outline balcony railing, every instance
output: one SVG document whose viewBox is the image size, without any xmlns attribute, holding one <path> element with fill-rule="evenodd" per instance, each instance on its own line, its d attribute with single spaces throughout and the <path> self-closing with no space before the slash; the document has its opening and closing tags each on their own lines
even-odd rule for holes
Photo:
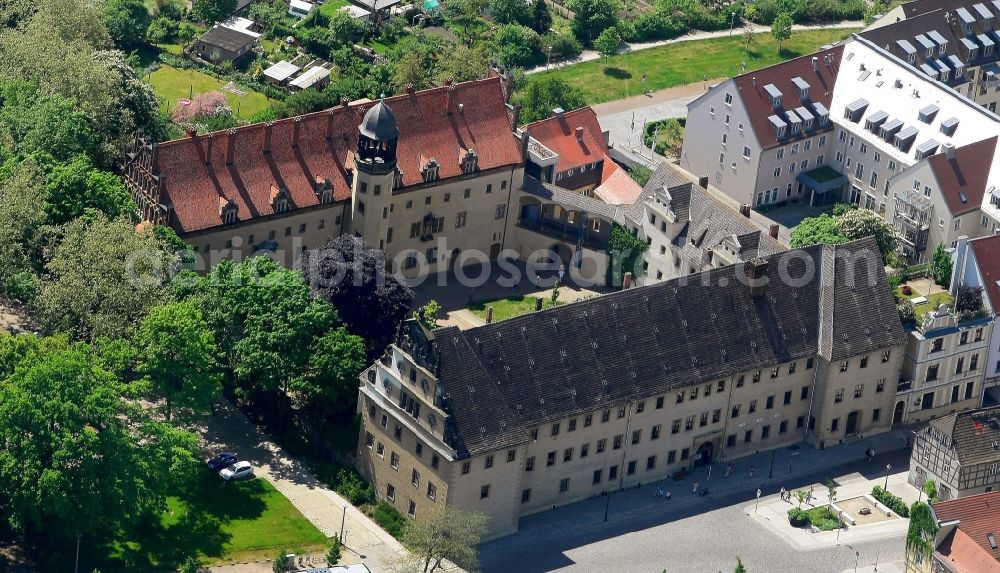
<svg viewBox="0 0 1000 573">
<path fill-rule="evenodd" d="M 526 218 L 520 218 L 516 224 L 520 227 L 550 237 L 570 243 L 579 245 L 592 250 L 601 250 L 607 248 L 607 239 L 591 232 L 577 223 L 572 224 L 553 219 L 534 220 Z"/>
<path fill-rule="evenodd" d="M 900 380 L 897 385 L 897 393 L 911 390 L 913 385 L 913 380 Z"/>
</svg>

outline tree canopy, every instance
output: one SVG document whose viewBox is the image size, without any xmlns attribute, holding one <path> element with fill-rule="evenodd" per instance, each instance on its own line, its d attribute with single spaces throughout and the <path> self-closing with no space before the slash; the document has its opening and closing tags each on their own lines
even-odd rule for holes
<svg viewBox="0 0 1000 573">
<path fill-rule="evenodd" d="M 951 280 L 953 263 L 951 256 L 946 250 L 943 242 L 938 244 L 933 252 L 931 266 L 931 270 L 935 283 L 944 288 L 949 288 Z"/>
<path fill-rule="evenodd" d="M 779 54 L 781 51 L 781 44 L 791 38 L 793 19 L 790 14 L 783 12 L 778 14 L 771 25 L 771 34 L 777 43 Z"/>
<path fill-rule="evenodd" d="M 310 254 L 305 271 L 307 280 L 314 290 L 335 307 L 350 332 L 362 337 L 368 345 L 368 356 L 372 358 L 380 355 L 393 338 L 400 322 L 408 316 L 413 298 L 413 291 L 397 278 L 385 271 L 384 254 L 353 235 L 343 235 L 327 243 L 324 247 Z"/>
<path fill-rule="evenodd" d="M 816 244 L 839 244 L 847 241 L 840 231 L 837 219 L 827 214 L 821 214 L 820 216 L 803 219 L 792 231 L 789 244 L 794 249 Z"/>
<path fill-rule="evenodd" d="M 535 76 L 530 78 L 520 96 L 520 102 L 522 106 L 520 119 L 521 123 L 528 123 L 544 119 L 550 115 L 553 108 L 560 107 L 569 111 L 585 106 L 586 102 L 582 93 L 563 80 L 549 76 Z"/>
<path fill-rule="evenodd" d="M 237 0 L 193 0 L 192 5 L 192 16 L 196 19 L 206 24 L 212 24 L 226 19 L 236 8 Z"/>
<path fill-rule="evenodd" d="M 618 23 L 618 13 L 621 7 L 617 0 L 572 0 L 568 6 L 575 14 L 572 24 L 572 30 L 577 39 L 586 46 L 590 46 L 604 30 L 612 27 Z"/>
<path fill-rule="evenodd" d="M 443 561 L 447 560 L 460 566 L 467 570 L 474 570 L 478 561 L 476 549 L 487 529 L 487 519 L 484 514 L 465 512 L 448 507 L 443 507 L 427 519 L 408 521 L 403 536 L 403 544 L 414 553 L 423 572 L 433 573 L 439 569 Z"/>
<path fill-rule="evenodd" d="M 116 46 L 125 49 L 132 49 L 144 43 L 149 26 L 152 18 L 143 0 L 105 0 L 104 5 L 106 16 L 106 24 L 110 35 Z"/>
<path fill-rule="evenodd" d="M 40 547 L 40 555 L 64 545 L 78 533 L 88 536 L 122 527 L 132 522 L 147 509 L 161 508 L 167 492 L 190 474 L 196 462 L 197 441 L 194 436 L 148 419 L 141 407 L 128 400 L 138 395 L 139 387 L 121 382 L 103 367 L 87 346 L 70 346 L 66 339 L 35 339 L 13 342 L 10 336 L 0 334 L 0 361 L 12 365 L 0 383 L 0 479 L 5 485 L 0 494 L 10 524 Z"/>
</svg>

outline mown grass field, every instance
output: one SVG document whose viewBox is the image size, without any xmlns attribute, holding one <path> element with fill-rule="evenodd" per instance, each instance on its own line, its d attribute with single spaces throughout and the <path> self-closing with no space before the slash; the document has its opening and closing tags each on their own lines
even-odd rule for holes
<svg viewBox="0 0 1000 573">
<path fill-rule="evenodd" d="M 271 103 L 269 99 L 261 93 L 250 91 L 243 97 L 221 89 L 226 83 L 211 76 L 193 69 L 178 69 L 168 65 L 161 65 L 158 70 L 149 75 L 148 80 L 155 92 L 171 110 L 176 106 L 179 99 L 187 98 L 211 91 L 218 91 L 224 94 L 228 102 L 238 117 L 247 118 L 268 108 Z"/>
<path fill-rule="evenodd" d="M 158 516 L 152 516 L 143 524 L 121 534 L 121 540 L 110 544 L 106 549 L 108 556 L 100 569 L 106 573 L 150 573 L 173 569 L 189 555 L 197 555 L 205 564 L 273 558 L 280 551 L 286 550 L 295 553 L 325 550 L 328 539 L 294 507 L 291 502 L 266 481 L 260 478 L 237 482 L 224 482 L 216 474 L 206 471 L 202 479 L 179 495 L 168 499 L 167 510 Z"/>
<path fill-rule="evenodd" d="M 480 319 L 486 320 L 488 307 L 494 307 L 493 321 L 498 321 L 529 313 L 534 312 L 537 297 L 517 295 L 500 299 L 487 300 L 474 302 L 467 308 Z M 549 308 L 553 307 L 550 299 L 545 297 L 542 308 Z M 557 301 L 556 307 L 565 303 L 561 301 Z"/>
<path fill-rule="evenodd" d="M 777 44 L 769 32 L 753 35 L 749 53 L 744 50 L 744 40 L 738 33 L 731 37 L 680 42 L 611 57 L 606 68 L 604 58 L 563 67 L 538 74 L 557 77 L 582 90 L 589 104 L 595 104 L 640 94 L 642 89 L 641 80 L 643 73 L 647 75 L 646 90 L 657 90 L 741 73 L 741 62 L 746 62 L 746 72 L 816 51 L 821 46 L 841 39 L 858 30 L 854 29 L 795 31 L 789 40 L 783 42 L 780 55 Z"/>
</svg>

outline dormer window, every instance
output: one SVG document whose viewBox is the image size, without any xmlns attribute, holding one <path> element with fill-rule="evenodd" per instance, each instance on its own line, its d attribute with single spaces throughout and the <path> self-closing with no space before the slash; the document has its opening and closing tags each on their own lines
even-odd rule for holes
<svg viewBox="0 0 1000 573">
<path fill-rule="evenodd" d="M 421 163 L 420 170 L 424 182 L 429 182 L 436 181 L 439 176 L 439 164 L 435 158 L 427 158 L 421 157 Z"/>
<path fill-rule="evenodd" d="M 782 103 L 782 92 L 773 84 L 768 84 L 764 86 L 764 90 L 768 97 L 772 107 L 776 109 L 781 107 Z"/>
<path fill-rule="evenodd" d="M 397 166 L 394 175 L 393 188 L 398 188 L 402 187 L 403 183 L 403 173 L 401 169 Z"/>
<path fill-rule="evenodd" d="M 969 36 L 972 32 L 975 19 L 967 9 L 963 7 L 960 7 L 955 10 L 955 14 L 961 25 L 964 34 Z"/>
<path fill-rule="evenodd" d="M 791 80 L 796 89 L 798 97 L 802 100 L 805 100 L 809 98 L 810 86 L 803 78 L 796 76 Z"/>
<path fill-rule="evenodd" d="M 323 204 L 331 203 L 333 199 L 333 195 L 332 182 L 328 179 L 318 176 L 315 179 L 315 192 L 320 203 Z"/>
<path fill-rule="evenodd" d="M 779 139 L 785 137 L 786 133 L 787 124 L 782 118 L 777 115 L 773 115 L 768 118 L 775 132 L 775 136 Z"/>
<path fill-rule="evenodd" d="M 467 149 L 462 152 L 459 159 L 460 159 L 461 169 L 463 174 L 470 174 L 475 172 L 478 168 L 478 156 L 475 151 L 471 149 Z"/>
<path fill-rule="evenodd" d="M 238 220 L 238 207 L 232 200 L 220 197 L 219 202 L 219 213 L 223 224 L 235 224 Z"/>
<path fill-rule="evenodd" d="M 868 101 L 862 98 L 857 100 L 845 107 L 844 118 L 852 122 L 857 123 L 862 116 L 868 105 Z"/>
<path fill-rule="evenodd" d="M 272 209 L 274 213 L 282 213 L 288 211 L 290 206 L 290 199 L 287 190 L 277 188 L 276 186 L 272 185 L 270 192 L 270 197 Z"/>
</svg>

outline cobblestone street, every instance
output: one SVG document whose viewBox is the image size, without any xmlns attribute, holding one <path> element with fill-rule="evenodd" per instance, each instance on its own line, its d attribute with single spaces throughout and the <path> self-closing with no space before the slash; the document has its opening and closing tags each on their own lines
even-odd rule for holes
<svg viewBox="0 0 1000 573">
<path fill-rule="evenodd" d="M 889 490 L 908 499 L 913 488 L 905 483 L 909 452 L 904 446 L 909 430 L 901 430 L 822 451 L 802 446 L 774 450 L 773 478 L 769 479 L 771 451 L 736 460 L 732 474 L 727 478 L 718 470 L 709 478 L 703 467 L 681 480 L 669 480 L 665 487 L 673 493 L 670 503 L 652 494 L 661 481 L 611 495 L 594 498 L 521 519 L 519 533 L 486 544 L 480 549 L 484 573 L 563 571 L 578 573 L 617 571 L 658 571 L 694 573 L 732 571 L 738 555 L 753 573 L 840 573 L 854 570 L 856 557 L 860 572 L 865 565 L 871 572 L 877 561 L 879 571 L 894 572 L 889 564 L 904 559 L 903 529 L 882 528 L 868 536 L 859 530 L 829 544 L 824 536 L 806 550 L 752 517 L 756 488 L 762 489 L 761 508 L 780 503 L 778 492 L 782 486 L 789 490 L 815 488 L 817 504 L 826 500 L 818 494 L 829 477 L 845 485 L 845 494 L 854 495 L 884 480 L 886 462 L 894 467 Z M 705 498 L 690 494 L 694 480 L 710 490 Z M 868 464 L 863 455 L 868 446 L 877 450 L 876 461 Z M 756 470 L 753 478 L 747 477 L 751 464 Z"/>
</svg>

